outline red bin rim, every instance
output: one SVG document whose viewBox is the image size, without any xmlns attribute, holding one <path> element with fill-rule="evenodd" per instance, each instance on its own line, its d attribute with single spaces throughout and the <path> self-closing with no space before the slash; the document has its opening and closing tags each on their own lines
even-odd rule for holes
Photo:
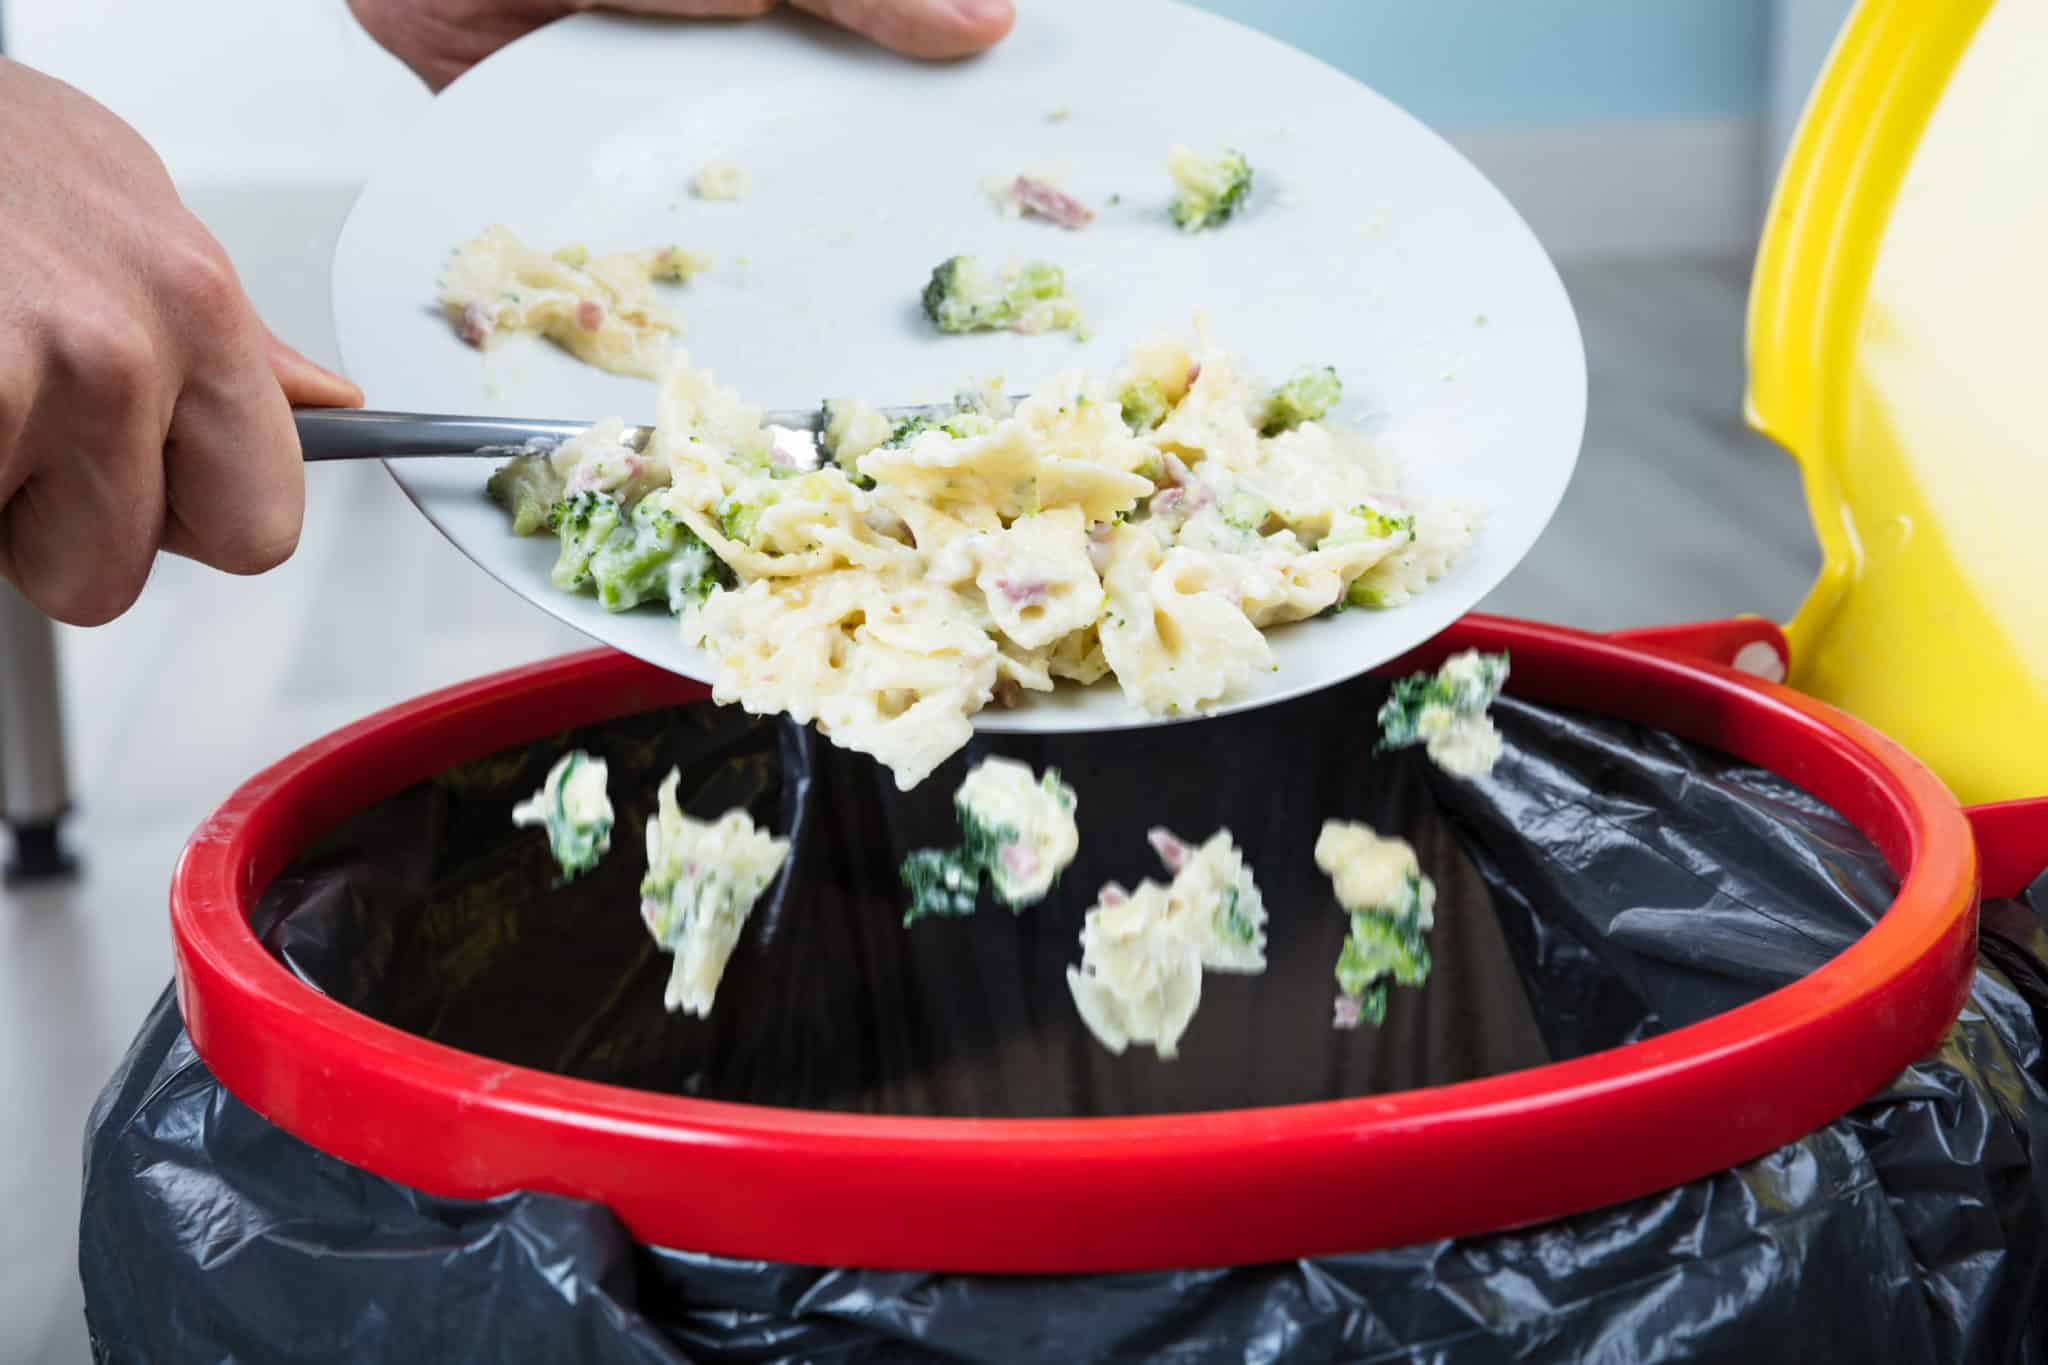
<svg viewBox="0 0 2048 1365">
<path fill-rule="evenodd" d="M 1824 801 L 1869 836 L 1901 879 L 1899 895 L 1873 929 L 1819 970 L 1750 1004 L 1668 1034 L 1565 1062 L 1445 1086 L 1264 1109 L 1080 1120 L 946 1119 L 817 1113 L 641 1092 L 506 1065 L 411 1036 L 346 1008 L 302 983 L 260 945 L 247 920 L 263 888 L 312 839 L 355 811 L 455 763 L 573 726 L 705 695 L 702 687 L 611 651 L 588 652 L 496 674 L 392 707 L 308 745 L 247 782 L 193 835 L 174 876 L 171 901 L 178 998 L 196 1052 L 231 1094 L 325 1153 L 435 1196 L 480 1199 L 523 1188 L 605 1203 L 643 1244 L 785 1263 L 981 1273 L 1081 1273 L 1242 1264 L 1362 1250 L 1523 1226 L 1654 1192 L 1754 1158 L 1841 1116 L 1935 1044 L 1962 1008 L 1974 962 L 1978 863 L 1966 817 L 1944 787 L 1903 749 L 1840 712 L 1781 687 L 1662 651 L 1557 627 L 1473 615 L 1401 663 L 1420 667 L 1462 648 L 1510 649 L 1514 695 L 1649 723 L 1775 770 Z"/>
</svg>

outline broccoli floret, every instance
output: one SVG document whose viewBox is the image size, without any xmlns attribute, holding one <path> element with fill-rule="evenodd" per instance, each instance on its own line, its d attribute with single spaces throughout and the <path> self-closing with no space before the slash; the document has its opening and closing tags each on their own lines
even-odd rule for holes
<svg viewBox="0 0 2048 1365">
<path fill-rule="evenodd" d="M 646 498 L 635 506 L 628 522 L 615 529 L 589 562 L 599 601 L 608 611 L 626 611 L 648 601 L 667 601 L 671 611 L 679 614 L 687 605 L 700 604 L 715 586 L 731 586 L 731 573 L 688 527 L 676 520 L 656 499 Z"/>
<path fill-rule="evenodd" d="M 1256 532 L 1262 529 L 1271 514 L 1271 506 L 1256 495 L 1242 489 L 1231 492 L 1219 502 L 1219 513 L 1226 524 L 1238 530 Z"/>
<path fill-rule="evenodd" d="M 1251 188 L 1252 171 L 1242 154 L 1229 149 L 1211 161 L 1184 146 L 1175 146 L 1168 155 L 1168 170 L 1178 189 L 1170 209 L 1173 222 L 1184 231 L 1198 231 L 1225 223 L 1240 209 Z"/>
<path fill-rule="evenodd" d="M 1060 818 L 1068 816 L 1075 808 L 1076 794 L 1064 783 L 1057 769 L 1049 769 L 1032 784 L 1029 769 L 1020 764 L 1001 765 L 989 760 L 975 770 L 955 795 L 955 813 L 963 833 L 961 852 L 964 863 L 986 876 L 999 901 L 1016 912 L 1048 895 L 1073 851 L 1071 843 L 1064 857 L 1048 863 L 1042 860 L 1044 849 L 1025 844 L 1023 832 L 1010 824 L 986 818 L 975 802 L 986 798 L 991 787 L 999 788 L 1015 780 L 1034 786 Z M 1040 838 L 1061 821 L 1043 819 L 1043 814 L 1024 817 L 1041 825 Z"/>
<path fill-rule="evenodd" d="M 564 495 L 564 482 L 546 454 L 528 454 L 516 457 L 496 470 L 487 484 L 488 495 L 512 518 L 513 533 L 522 536 L 530 535 L 548 527 L 550 510 Z"/>
<path fill-rule="evenodd" d="M 1387 978 L 1402 986 L 1418 986 L 1427 979 L 1433 963 L 1426 943 L 1412 919 L 1369 912 L 1354 913 L 1336 971 L 1337 981 L 1346 994 L 1358 995 L 1374 979 Z"/>
<path fill-rule="evenodd" d="M 1223 933 L 1236 941 L 1249 944 L 1254 941 L 1258 926 L 1240 909 L 1241 889 L 1237 884 L 1224 887 L 1217 913 Z"/>
<path fill-rule="evenodd" d="M 994 275 L 971 257 L 955 255 L 936 267 L 922 294 L 923 312 L 940 331 L 950 333 L 1006 329 L 1026 333 L 1079 326 L 1079 311 L 1067 293 L 1062 269 L 1044 261 L 1028 262 Z"/>
<path fill-rule="evenodd" d="M 978 870 L 987 871 L 998 866 L 1004 848 L 1017 842 L 1018 832 L 1010 825 L 986 823 L 968 805 L 956 801 L 956 813 L 963 834 L 962 853 L 965 863 Z"/>
<path fill-rule="evenodd" d="M 1158 427 L 1170 412 L 1172 406 L 1161 387 L 1154 379 L 1140 379 L 1125 388 L 1120 396 L 1120 404 L 1123 420 L 1136 435 Z"/>
<path fill-rule="evenodd" d="M 586 490 L 552 504 L 547 524 L 560 540 L 558 559 L 550 575 L 552 585 L 565 592 L 578 593 L 591 582 L 591 561 L 622 521 L 622 510 L 618 500 L 604 493 Z"/>
<path fill-rule="evenodd" d="M 562 757 L 552 767 L 539 791 L 513 809 L 513 822 L 516 827 L 542 826 L 562 875 L 558 885 L 592 869 L 609 848 L 614 814 L 606 793 L 607 764 L 578 749 Z"/>
<path fill-rule="evenodd" d="M 872 488 L 873 482 L 858 472 L 857 464 L 860 457 L 886 442 L 893 433 L 892 423 L 884 414 L 860 400 L 828 400 L 821 402 L 818 444 L 821 455 L 834 463 L 859 487 Z"/>
<path fill-rule="evenodd" d="M 684 527 L 682 544 L 666 565 L 665 576 L 666 599 L 671 613 L 678 615 L 703 604 L 715 590 L 735 588 L 736 579 L 731 570 L 693 533 Z"/>
<path fill-rule="evenodd" d="M 760 493 L 744 498 L 737 491 L 720 502 L 717 509 L 721 532 L 729 539 L 751 547 L 760 515 L 774 500 L 772 495 Z"/>
<path fill-rule="evenodd" d="M 629 518 L 610 535 L 591 558 L 589 568 L 599 602 L 609 611 L 623 611 L 665 594 L 667 565 L 689 532 L 653 498 L 644 498 L 633 508 Z"/>
<path fill-rule="evenodd" d="M 1341 992 L 1357 1002 L 1359 1017 L 1375 1025 L 1383 1022 L 1390 985 L 1418 986 L 1427 981 L 1433 963 L 1421 927 L 1421 878 L 1413 873 L 1406 880 L 1406 904 L 1397 911 L 1369 909 L 1351 913 L 1349 929 L 1334 973 Z"/>
<path fill-rule="evenodd" d="M 954 256 L 941 263 L 933 272 L 922 296 L 924 313 L 940 331 L 955 333 L 1008 325 L 1009 299 L 999 282 L 969 256 Z"/>
<path fill-rule="evenodd" d="M 997 424 L 994 419 L 982 413 L 969 411 L 955 413 L 940 424 L 940 428 L 955 438 L 964 439 L 984 435 L 994 430 Z"/>
<path fill-rule="evenodd" d="M 1364 533 L 1367 539 L 1377 540 L 1401 537 L 1408 541 L 1413 541 L 1415 537 L 1415 518 L 1413 514 L 1389 514 L 1367 505 L 1361 505 L 1353 511 L 1364 524 Z"/>
<path fill-rule="evenodd" d="M 898 449 L 906 447 L 921 433 L 935 429 L 934 424 L 925 416 L 911 416 L 898 424 L 882 444 L 883 449 Z"/>
<path fill-rule="evenodd" d="M 961 850 L 921 849 L 907 855 L 900 869 L 900 877 L 910 896 L 910 904 L 902 920 L 906 926 L 928 915 L 959 917 L 971 915 L 975 910 L 980 888 L 981 868 L 966 858 Z"/>
<path fill-rule="evenodd" d="M 1487 708 L 1496 700 L 1509 672 L 1508 654 L 1486 654 L 1470 651 L 1447 660 L 1436 674 L 1419 673 L 1397 680 L 1377 715 L 1381 734 L 1377 749 L 1382 752 L 1426 742 L 1432 726 L 1427 714 L 1432 711 L 1447 712 L 1450 718 L 1471 719 L 1482 717 Z"/>
<path fill-rule="evenodd" d="M 1334 368 L 1324 367 L 1319 369 L 1308 369 L 1271 391 L 1259 406 L 1257 424 L 1263 436 L 1272 436 L 1294 428 L 1304 422 L 1318 420 L 1341 400 L 1342 384 Z"/>
<path fill-rule="evenodd" d="M 1008 296 L 1013 303 L 1020 305 L 1029 301 L 1044 301 L 1058 299 L 1066 293 L 1063 271 L 1059 267 L 1043 261 L 1031 261 L 1021 266 L 1009 280 Z"/>
</svg>

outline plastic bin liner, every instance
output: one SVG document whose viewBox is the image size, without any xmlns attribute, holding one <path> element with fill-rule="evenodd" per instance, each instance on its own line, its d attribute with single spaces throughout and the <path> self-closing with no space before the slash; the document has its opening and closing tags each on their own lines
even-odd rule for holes
<svg viewBox="0 0 2048 1365">
<path fill-rule="evenodd" d="M 599 1081 L 746 1102 L 900 1114 L 1093 1116 L 1284 1103 L 1453 1081 L 1596 1051 L 1706 1018 L 1798 978 L 1854 941 L 1890 901 L 1895 883 L 1868 842 L 1828 809 L 1773 775 L 1640 726 L 1507 700 L 1496 709 L 1507 753 L 1487 781 L 1447 779 L 1415 753 L 1373 757 L 1374 714 L 1385 684 L 1371 679 L 1286 705 L 1195 725 L 1086 736 L 984 737 L 914 793 L 800 728 L 699 704 L 611 722 L 486 757 L 378 803 L 312 845 L 261 899 L 255 928 L 291 971 L 357 1010 L 456 1048 Z M 2048 879 L 2026 899 L 1989 904 L 1969 1005 L 1940 1047 L 1846 1117 L 1755 1162 L 1679 1188 L 1529 1230 L 1279 1264 L 1069 1277 L 1012 1277 L 773 1265 L 635 1244 L 604 1207 L 525 1192 L 474 1203 L 426 1197 L 311 1150 L 225 1093 L 194 1054 L 167 992 L 89 1118 L 80 1257 L 90 1328 L 103 1360 L 706 1360 L 2048 1360 L 2048 1059 Z M 1103 1051 L 1079 1023 L 1063 982 L 1084 913 L 1102 882 L 1162 875 L 1143 836 L 1156 823 L 1196 840 L 1227 824 L 1245 849 L 1271 910 L 1267 974 L 1210 977 L 1177 1061 Z M 662 1011 L 667 958 L 653 951 L 636 915 L 642 829 L 659 779 L 674 766 L 693 815 L 743 806 L 796 843 L 787 874 L 755 912 L 706 1022 Z M 906 849 L 956 840 L 949 795 L 968 763 L 991 751 L 1059 768 L 1080 793 L 1083 849 L 1054 896 L 1036 908 L 903 926 L 895 867 Z M 1357 818 L 1410 839 L 1440 891 L 1429 984 L 1396 992 L 1382 1028 L 1332 1030 L 1333 967 L 1346 925 L 1310 852 L 1322 819 Z M 557 888 L 542 836 L 510 827 L 509 812 L 568 746 L 605 756 L 619 818 L 612 852 L 593 875 Z"/>
</svg>

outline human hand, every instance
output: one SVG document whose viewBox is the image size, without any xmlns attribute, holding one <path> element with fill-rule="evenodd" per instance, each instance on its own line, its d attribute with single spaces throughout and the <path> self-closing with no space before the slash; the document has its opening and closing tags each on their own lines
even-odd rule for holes
<svg viewBox="0 0 2048 1365">
<path fill-rule="evenodd" d="M 303 509 L 303 466 L 290 406 L 360 404 L 361 393 L 272 338 L 249 304 L 223 251 L 182 204 L 160 161 L 136 133 L 99 104 L 62 83 L 0 58 L 0 290 L 0 573 L 44 613 L 70 624 L 98 625 L 123 613 L 141 591 L 159 549 L 236 573 L 259 573 L 283 561 L 296 546 Z"/>
<path fill-rule="evenodd" d="M 748 18 L 773 10 L 777 0 L 348 0 L 363 28 L 437 92 L 497 49 L 557 18 L 596 7 L 682 18 Z M 789 0 L 795 6 L 899 52 L 924 59 L 955 58 L 986 50 L 1007 35 L 1015 16 L 1011 0 Z"/>
</svg>

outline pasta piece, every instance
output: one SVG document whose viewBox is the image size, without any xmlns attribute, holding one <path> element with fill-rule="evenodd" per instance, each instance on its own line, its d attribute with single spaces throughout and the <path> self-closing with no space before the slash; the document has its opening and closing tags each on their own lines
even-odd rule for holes
<svg viewBox="0 0 2048 1365">
<path fill-rule="evenodd" d="M 1087 912 L 1081 936 L 1083 963 L 1067 970 L 1067 982 L 1085 1026 L 1110 1052 L 1120 1055 L 1133 1043 L 1152 1046 L 1163 1061 L 1177 1057 L 1177 1046 L 1199 1005 L 1202 971 L 1200 952 L 1172 916 L 1166 890 L 1147 881 L 1131 894 L 1112 884 L 1104 888 L 1096 905 Z"/>
<path fill-rule="evenodd" d="M 657 945 L 674 956 L 664 996 L 664 1008 L 707 1018 L 727 963 L 755 903 L 778 874 L 789 852 L 789 842 L 757 830 L 747 812 L 733 809 L 708 825 L 683 814 L 675 797 L 681 774 L 672 769 L 658 790 L 657 813 L 647 821 L 646 836 L 649 868 L 641 884 L 641 917 Z"/>
<path fill-rule="evenodd" d="M 709 264 L 701 257 L 674 247 L 592 258 L 578 246 L 549 255 L 532 249 L 504 226 L 492 226 L 458 250 L 444 271 L 440 302 L 463 339 L 482 350 L 510 331 L 541 334 L 585 362 L 614 373 L 651 378 L 659 374 L 671 340 L 681 324 L 658 303 L 649 285 L 657 277 L 680 281 Z"/>
<path fill-rule="evenodd" d="M 1168 890 L 1169 909 L 1186 937 L 1196 944 L 1204 969 L 1255 975 L 1265 970 L 1265 911 L 1262 895 L 1228 830 L 1220 830 L 1199 847 L 1190 845 L 1163 828 L 1153 828 L 1147 838 L 1173 878 Z"/>
<path fill-rule="evenodd" d="M 1100 616 L 1104 600 L 1102 584 L 1090 561 L 1086 531 L 1080 512 L 1067 508 L 1020 518 L 1003 531 L 974 537 L 965 546 L 977 566 L 976 581 L 998 630 L 1025 650 L 1047 647 L 1068 634 L 1093 624 Z"/>
<path fill-rule="evenodd" d="M 889 484 L 939 508 L 985 507 L 1006 523 L 1032 513 L 1073 506 L 1090 522 L 1105 521 L 1132 509 L 1154 486 L 1144 478 L 1098 462 L 1048 450 L 1026 425 L 1020 408 L 1020 416 L 1003 421 L 986 434 L 960 440 L 936 428 L 919 434 L 902 447 L 880 447 L 859 458 L 859 473 L 879 484 Z"/>
<path fill-rule="evenodd" d="M 1110 602 L 1098 630 L 1105 659 L 1128 699 L 1153 714 L 1190 713 L 1242 690 L 1254 675 L 1275 668 L 1264 637 L 1230 597 L 1228 582 L 1203 555 L 1175 548 L 1161 554 L 1156 540 L 1139 528 L 1123 527 L 1108 538 L 1109 565 L 1103 576 Z"/>
<path fill-rule="evenodd" d="M 899 789 L 910 790 L 970 738 L 969 716 L 988 704 L 996 682 L 996 647 L 947 594 L 914 583 L 893 583 L 871 572 L 847 570 L 800 579 L 758 580 L 735 592 L 714 593 L 699 615 L 705 646 L 720 662 L 714 700 L 739 703 L 752 714 L 787 714 L 801 722 L 812 722 L 837 745 L 873 756 L 893 770 Z"/>
</svg>

